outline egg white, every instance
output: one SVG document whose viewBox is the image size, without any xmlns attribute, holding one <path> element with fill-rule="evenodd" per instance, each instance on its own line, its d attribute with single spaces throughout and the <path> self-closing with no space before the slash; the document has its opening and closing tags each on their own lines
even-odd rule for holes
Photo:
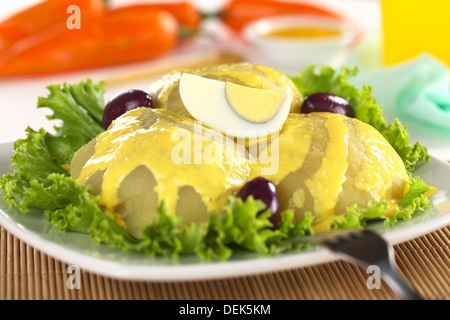
<svg viewBox="0 0 450 320">
<path fill-rule="evenodd" d="M 240 117 L 230 106 L 226 97 L 225 82 L 186 73 L 183 73 L 180 80 L 179 87 L 179 91 L 181 99 L 185 107 L 192 116 L 205 125 L 222 132 L 228 136 L 232 136 L 240 138 L 256 138 L 269 135 L 281 129 L 289 113 L 292 99 L 290 95 L 286 94 L 277 113 L 270 121 L 263 123 L 256 123 L 250 122 Z"/>
</svg>

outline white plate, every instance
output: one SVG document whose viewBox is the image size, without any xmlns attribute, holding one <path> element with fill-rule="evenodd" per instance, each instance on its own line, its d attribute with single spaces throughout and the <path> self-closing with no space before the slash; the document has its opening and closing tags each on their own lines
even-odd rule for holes
<svg viewBox="0 0 450 320">
<path fill-rule="evenodd" d="M 154 280 L 167 281 L 209 279 L 255 274 L 283 270 L 336 260 L 338 256 L 323 248 L 295 253 L 291 253 L 268 257 L 246 252 L 238 252 L 232 259 L 222 262 L 218 261 L 204 262 L 193 256 L 183 257 L 177 260 L 162 258 L 151 258 L 138 254 L 127 253 L 103 246 L 95 245 L 86 235 L 77 233 L 62 233 L 52 228 L 40 212 L 31 212 L 24 214 L 8 209 L 1 198 L 0 203 L 0 224 L 18 238 L 44 253 L 70 265 L 75 265 L 86 271 L 117 278 L 132 280 Z M 432 199 L 434 207 L 425 213 L 407 221 L 402 221 L 392 227 L 385 229 L 381 224 L 375 225 L 376 229 L 383 233 L 389 243 L 394 244 L 415 238 L 450 224 L 450 165 L 433 157 L 431 162 L 420 166 L 415 172 L 429 185 L 437 186 L 438 190 Z M 0 175 L 10 171 L 10 158 L 13 147 L 12 143 L 0 144 Z"/>
</svg>

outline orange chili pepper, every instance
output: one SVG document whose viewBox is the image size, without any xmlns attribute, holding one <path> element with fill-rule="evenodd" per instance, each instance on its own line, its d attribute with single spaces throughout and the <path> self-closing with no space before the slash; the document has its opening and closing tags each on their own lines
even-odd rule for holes
<svg viewBox="0 0 450 320">
<path fill-rule="evenodd" d="M 248 23 L 256 20 L 272 16 L 287 14 L 310 14 L 327 17 L 339 20 L 344 20 L 339 14 L 316 5 L 310 3 L 294 2 L 271 0 L 230 0 L 223 7 L 220 14 L 222 21 L 232 29 L 238 32 Z"/>
<path fill-rule="evenodd" d="M 96 17 L 105 13 L 106 8 L 103 0 L 47 0 L 36 4 L 28 8 L 13 15 L 0 23 L 0 53 L 4 51 L 19 41 L 44 31 L 51 27 L 58 25 L 62 28 L 66 28 L 66 22 L 69 16 L 67 12 L 67 8 L 72 5 L 77 5 L 80 9 L 81 21 L 85 22 L 92 17 Z"/>
<path fill-rule="evenodd" d="M 116 8 L 116 10 L 121 10 L 122 12 L 126 12 L 130 13 L 141 11 L 151 11 L 157 9 L 165 10 L 173 14 L 179 23 L 180 31 L 183 35 L 190 35 L 198 31 L 200 24 L 202 18 L 200 13 L 193 4 L 189 2 L 185 2 L 171 2 L 167 3 L 163 2 L 159 3 L 139 4 L 125 6 Z"/>
<path fill-rule="evenodd" d="M 56 32 L 50 28 L 41 33 L 27 46 L 19 47 L 15 46 L 0 55 L 0 75 L 27 75 L 69 71 L 88 68 L 100 67 L 146 60 L 158 57 L 172 49 L 176 44 L 178 36 L 178 23 L 174 16 L 165 10 L 128 11 L 117 9 L 109 12 L 103 16 L 91 19 L 81 24 L 81 29 L 63 29 Z"/>
</svg>

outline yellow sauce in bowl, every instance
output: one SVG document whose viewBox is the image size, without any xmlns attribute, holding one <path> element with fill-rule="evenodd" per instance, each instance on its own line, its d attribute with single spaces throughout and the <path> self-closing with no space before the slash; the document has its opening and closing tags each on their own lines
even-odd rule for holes
<svg viewBox="0 0 450 320">
<path fill-rule="evenodd" d="M 302 38 L 310 38 L 329 37 L 333 37 L 342 35 L 342 31 L 334 28 L 318 27 L 298 26 L 289 27 L 277 28 L 267 32 L 261 33 L 261 36 L 265 37 L 276 38 L 289 38 L 293 39 Z"/>
</svg>

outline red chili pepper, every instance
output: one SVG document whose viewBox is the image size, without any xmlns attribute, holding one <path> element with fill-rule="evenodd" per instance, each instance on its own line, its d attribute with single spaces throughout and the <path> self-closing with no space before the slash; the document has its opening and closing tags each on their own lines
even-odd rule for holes
<svg viewBox="0 0 450 320">
<path fill-rule="evenodd" d="M 171 13 L 177 20 L 182 33 L 186 35 L 190 35 L 198 30 L 200 25 L 201 19 L 201 15 L 194 5 L 189 2 L 180 1 L 182 2 L 157 3 L 141 4 L 130 5 L 116 8 L 116 10 L 120 10 L 123 12 L 127 12 L 131 14 L 134 12 L 143 11 L 151 11 L 156 9 L 165 10 Z"/>
<path fill-rule="evenodd" d="M 4 51 L 16 43 L 26 38 L 40 33 L 58 24 L 62 28 L 66 28 L 66 22 L 69 16 L 67 12 L 67 8 L 72 5 L 77 5 L 80 9 L 81 21 L 84 22 L 93 17 L 97 17 L 105 13 L 106 8 L 103 0 L 47 0 L 36 4 L 28 8 L 13 15 L 0 23 L 0 53 Z"/>
<path fill-rule="evenodd" d="M 328 10 L 323 7 L 309 3 L 280 1 L 274 0 L 231 0 L 226 3 L 221 11 L 221 15 L 222 21 L 232 29 L 238 32 L 248 23 L 260 19 L 278 15 L 295 14 L 311 14 L 331 18 L 342 21 L 344 19 L 338 13 Z"/>
<path fill-rule="evenodd" d="M 178 23 L 174 16 L 166 11 L 161 9 L 135 11 L 118 9 L 96 18 L 92 18 L 85 22 L 81 22 L 81 29 L 71 29 L 65 28 L 61 30 L 54 26 L 38 34 L 32 39 L 28 38 L 28 44 L 21 47 L 15 46 L 0 55 L 0 75 L 23 75 L 42 74 L 75 70 L 87 68 L 100 67 L 147 60 L 161 56 L 170 50 L 176 45 L 178 34 Z"/>
</svg>

